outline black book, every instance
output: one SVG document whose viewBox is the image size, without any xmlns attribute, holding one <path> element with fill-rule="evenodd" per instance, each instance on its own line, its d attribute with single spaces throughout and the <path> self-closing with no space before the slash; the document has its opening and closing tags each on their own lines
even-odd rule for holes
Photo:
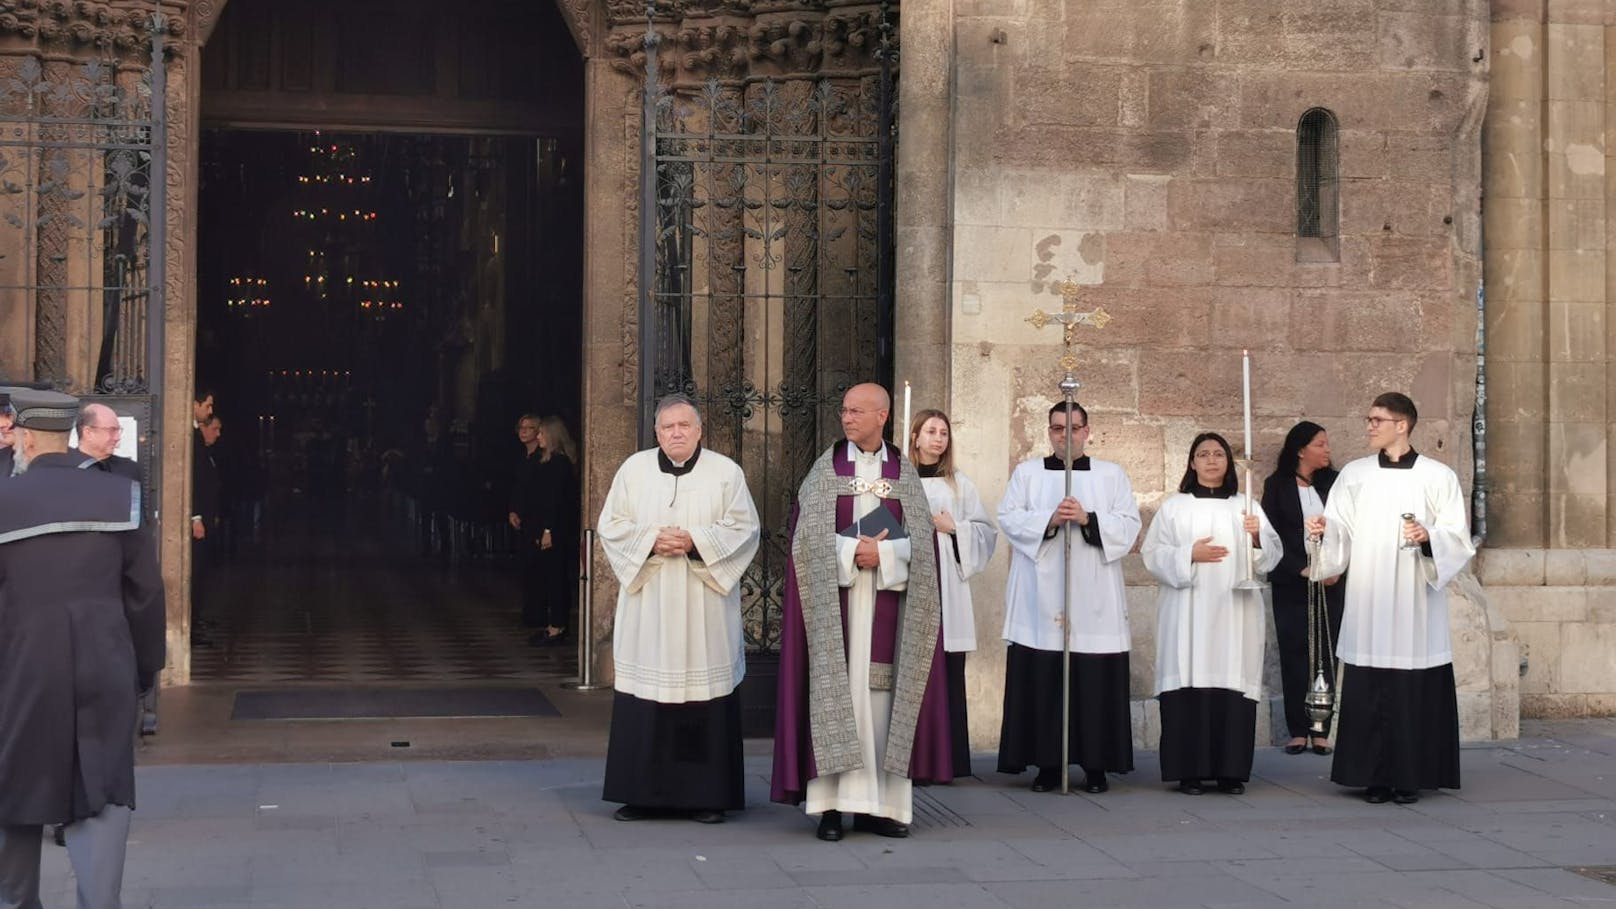
<svg viewBox="0 0 1616 909">
<path fill-rule="evenodd" d="M 879 535 L 883 530 L 887 531 L 887 540 L 905 539 L 909 536 L 903 526 L 884 505 L 879 505 L 870 512 L 838 531 L 838 535 L 855 538 L 861 535 L 874 537 Z"/>
</svg>

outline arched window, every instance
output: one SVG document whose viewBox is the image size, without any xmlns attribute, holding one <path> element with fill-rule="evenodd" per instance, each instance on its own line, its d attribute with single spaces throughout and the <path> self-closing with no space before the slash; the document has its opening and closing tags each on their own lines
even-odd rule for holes
<svg viewBox="0 0 1616 909">
<path fill-rule="evenodd" d="M 1320 238 L 1331 252 L 1335 252 L 1338 232 L 1338 195 L 1339 179 L 1337 123 L 1333 114 L 1324 108 L 1313 108 L 1303 114 L 1297 126 L 1297 235 L 1301 238 Z"/>
</svg>

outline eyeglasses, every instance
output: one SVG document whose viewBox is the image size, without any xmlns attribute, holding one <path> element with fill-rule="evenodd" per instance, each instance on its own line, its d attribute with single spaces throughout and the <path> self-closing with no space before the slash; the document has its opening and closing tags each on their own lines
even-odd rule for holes
<svg viewBox="0 0 1616 909">
<path fill-rule="evenodd" d="M 1403 422 L 1403 418 L 1369 416 L 1364 418 L 1366 425 L 1370 428 L 1377 428 L 1381 425 L 1387 423 Z"/>
</svg>

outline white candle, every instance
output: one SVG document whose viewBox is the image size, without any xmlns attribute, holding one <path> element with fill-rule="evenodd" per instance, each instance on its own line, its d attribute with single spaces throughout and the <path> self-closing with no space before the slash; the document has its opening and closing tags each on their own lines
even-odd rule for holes
<svg viewBox="0 0 1616 909">
<path fill-rule="evenodd" d="M 902 417 L 899 436 L 901 440 L 900 445 L 901 450 L 907 453 L 909 446 L 909 428 L 911 413 L 911 388 L 910 381 L 905 381 Z"/>
<path fill-rule="evenodd" d="M 1249 461 L 1252 457 L 1252 423 L 1250 363 L 1249 350 L 1242 350 L 1243 360 L 1242 366 L 1243 376 L 1244 443 L 1245 459 Z"/>
</svg>

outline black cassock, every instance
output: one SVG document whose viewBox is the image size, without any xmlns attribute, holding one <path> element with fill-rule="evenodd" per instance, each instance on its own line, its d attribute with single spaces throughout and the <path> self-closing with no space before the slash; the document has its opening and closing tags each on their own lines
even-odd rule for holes
<svg viewBox="0 0 1616 909">
<path fill-rule="evenodd" d="M 139 487 L 127 480 L 102 471 L 77 469 L 82 456 L 49 453 L 36 458 L 24 474 L 0 486 L 0 825 L 70 823 L 97 815 L 109 804 L 134 807 L 134 734 L 139 690 L 152 684 L 164 661 L 166 615 L 154 538 L 141 524 Z"/>
</svg>

